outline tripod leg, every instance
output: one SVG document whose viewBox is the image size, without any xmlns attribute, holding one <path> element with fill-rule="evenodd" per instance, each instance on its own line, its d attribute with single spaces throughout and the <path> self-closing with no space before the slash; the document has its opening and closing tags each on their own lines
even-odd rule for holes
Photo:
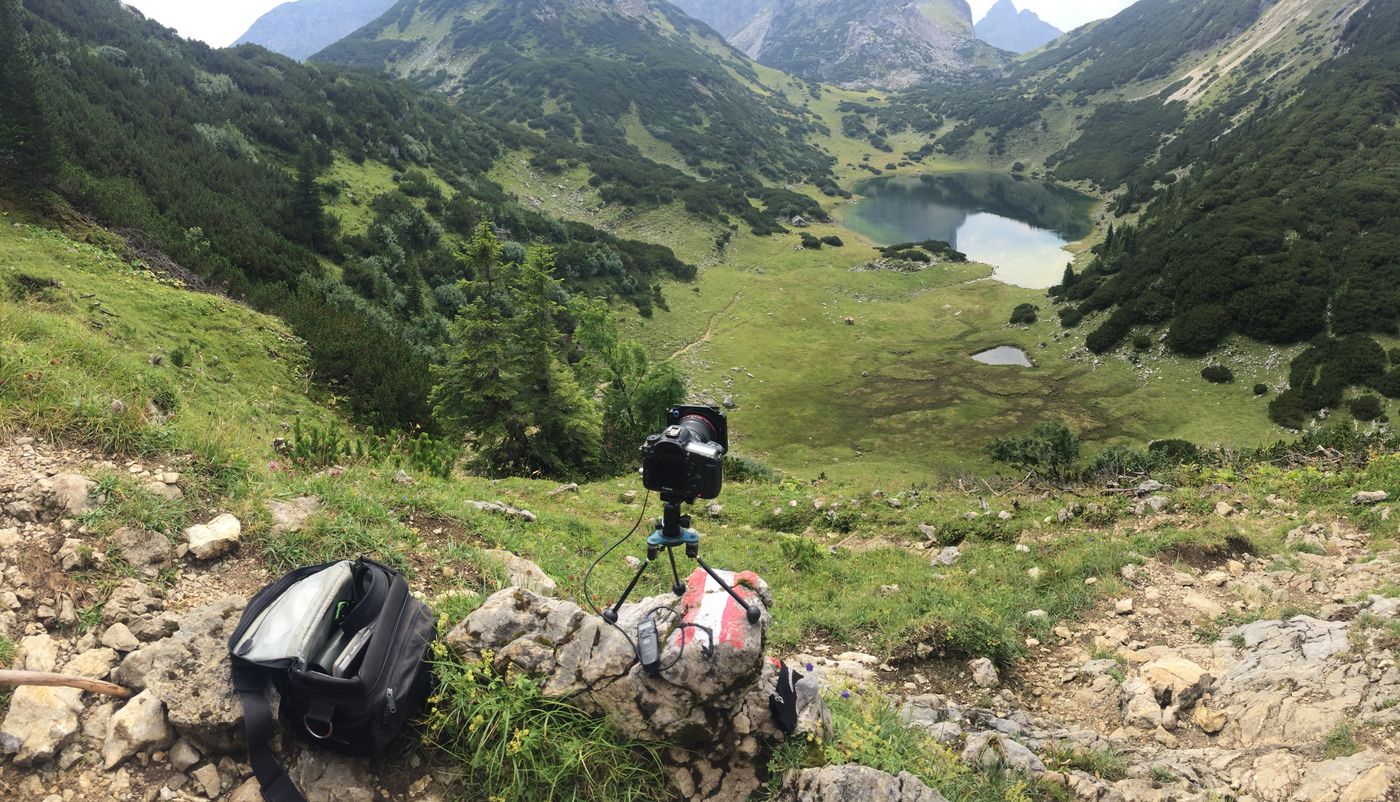
<svg viewBox="0 0 1400 802">
<path fill-rule="evenodd" d="M 673 594 L 677 596 L 683 595 L 685 591 L 685 584 L 680 580 L 677 566 L 673 550 L 670 546 L 666 549 L 673 575 Z"/>
<path fill-rule="evenodd" d="M 733 587 L 724 580 L 702 559 L 698 555 L 694 557 L 704 571 L 728 593 L 738 604 L 746 610 L 746 618 L 751 625 L 757 623 L 762 615 L 758 605 L 749 603 L 742 598 Z"/>
<path fill-rule="evenodd" d="M 606 610 L 602 614 L 603 619 L 612 625 L 618 621 L 618 612 L 632 592 L 651 563 L 652 559 L 650 553 L 647 558 L 637 570 L 633 578 L 622 595 L 613 606 Z"/>
</svg>

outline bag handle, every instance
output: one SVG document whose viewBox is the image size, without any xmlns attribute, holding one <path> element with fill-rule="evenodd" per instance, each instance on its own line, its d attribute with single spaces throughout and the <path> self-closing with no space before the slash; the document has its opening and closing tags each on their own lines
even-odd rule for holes
<svg viewBox="0 0 1400 802">
<path fill-rule="evenodd" d="M 265 678 L 255 669 L 235 663 L 232 670 L 233 683 L 242 703 L 249 762 L 259 783 L 265 802 L 307 802 L 271 749 L 270 744 L 274 728 L 274 717 L 265 693 L 267 684 Z"/>
</svg>

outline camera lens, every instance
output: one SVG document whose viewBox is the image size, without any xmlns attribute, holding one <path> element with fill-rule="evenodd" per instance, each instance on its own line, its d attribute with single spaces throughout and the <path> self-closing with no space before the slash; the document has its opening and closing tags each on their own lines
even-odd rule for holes
<svg viewBox="0 0 1400 802">
<path fill-rule="evenodd" d="M 677 428 L 682 428 L 689 432 L 691 436 L 687 439 L 693 442 L 709 443 L 715 441 L 718 437 L 718 433 L 713 425 L 706 419 L 698 415 L 687 415 L 680 420 Z"/>
</svg>

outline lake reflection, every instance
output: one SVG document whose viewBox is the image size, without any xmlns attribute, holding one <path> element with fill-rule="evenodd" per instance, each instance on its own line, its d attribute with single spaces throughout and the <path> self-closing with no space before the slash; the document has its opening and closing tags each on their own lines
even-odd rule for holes
<svg viewBox="0 0 1400 802">
<path fill-rule="evenodd" d="M 1018 286 L 1041 289 L 1056 285 L 1073 257 L 1063 247 L 1090 234 L 1092 228 L 1089 213 L 1094 200 L 1062 186 L 996 173 L 954 173 L 915 177 L 904 176 L 874 179 L 855 187 L 865 198 L 848 209 L 845 224 L 882 245 L 928 240 L 946 241 L 973 260 L 994 266 L 996 279 Z"/>
</svg>

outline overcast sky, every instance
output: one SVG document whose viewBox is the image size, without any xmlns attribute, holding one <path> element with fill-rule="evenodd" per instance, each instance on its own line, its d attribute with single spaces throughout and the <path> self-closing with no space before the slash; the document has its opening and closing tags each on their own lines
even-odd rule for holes
<svg viewBox="0 0 1400 802">
<path fill-rule="evenodd" d="M 214 46 L 228 46 L 246 31 L 256 19 L 269 10 L 281 4 L 285 0 L 124 0 L 148 16 L 190 38 L 200 39 Z M 1019 8 L 1033 10 L 1042 18 L 1065 31 L 1093 20 L 1111 16 L 1131 4 L 1134 0 L 1013 0 Z M 997 0 L 970 0 L 975 19 L 980 19 Z"/>
</svg>

